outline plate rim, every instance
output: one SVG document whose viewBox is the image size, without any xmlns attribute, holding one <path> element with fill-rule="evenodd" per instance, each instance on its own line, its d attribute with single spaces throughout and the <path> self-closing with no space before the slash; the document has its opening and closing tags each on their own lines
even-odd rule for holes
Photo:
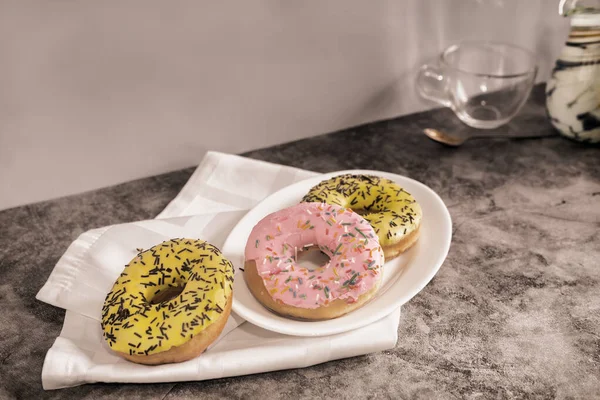
<svg viewBox="0 0 600 400">
<path fill-rule="evenodd" d="M 441 205 L 441 210 L 447 223 L 447 230 L 446 235 L 448 239 L 441 250 L 440 255 L 436 260 L 434 267 L 415 287 L 416 289 L 409 293 L 405 300 L 391 306 L 385 307 L 373 313 L 373 317 L 364 322 L 355 323 L 354 326 L 347 327 L 342 323 L 338 329 L 329 329 L 324 332 L 300 332 L 289 329 L 274 327 L 254 318 L 251 311 L 245 312 L 250 309 L 237 299 L 234 285 L 232 311 L 248 322 L 267 330 L 291 336 L 304 337 L 316 337 L 333 335 L 357 329 L 375 322 L 385 317 L 411 300 L 427 286 L 435 276 L 447 258 L 452 243 L 452 218 L 447 206 L 438 194 L 428 186 L 412 178 L 391 172 L 365 169 L 351 169 L 322 173 L 290 184 L 272 193 L 263 199 L 250 209 L 246 213 L 236 224 L 229 233 L 223 244 L 223 253 L 227 256 L 227 245 L 236 229 L 248 219 L 254 210 L 291 187 L 317 178 L 326 179 L 335 176 L 346 174 L 366 174 L 399 177 L 403 180 L 407 180 L 423 189 Z M 311 326 L 333 320 L 317 321 L 300 321 L 289 319 L 289 325 L 294 326 L 301 324 L 311 324 Z M 279 318 L 286 318 L 277 315 L 272 313 Z"/>
</svg>

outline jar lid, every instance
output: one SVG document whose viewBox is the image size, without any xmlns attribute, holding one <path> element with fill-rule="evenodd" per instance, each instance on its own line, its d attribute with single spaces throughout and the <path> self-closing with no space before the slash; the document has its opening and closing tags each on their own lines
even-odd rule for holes
<svg viewBox="0 0 600 400">
<path fill-rule="evenodd" d="M 595 27 L 600 26 L 600 13 L 582 13 L 578 14 L 573 14 L 571 17 L 571 26 L 582 27 Z"/>
</svg>

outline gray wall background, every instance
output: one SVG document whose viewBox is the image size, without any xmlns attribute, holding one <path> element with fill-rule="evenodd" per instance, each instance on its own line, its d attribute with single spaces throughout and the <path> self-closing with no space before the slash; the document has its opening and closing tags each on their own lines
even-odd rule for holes
<svg viewBox="0 0 600 400">
<path fill-rule="evenodd" d="M 454 41 L 471 38 L 497 39 L 518 44 L 536 52 L 540 61 L 540 80 L 545 80 L 568 32 L 568 22 L 557 15 L 557 0 L 445 0 L 217 1 L 85 1 L 0 0 L 0 209 L 84 191 L 197 164 L 206 150 L 240 152 L 433 107 L 417 98 L 413 85 L 416 69 Z"/>
</svg>

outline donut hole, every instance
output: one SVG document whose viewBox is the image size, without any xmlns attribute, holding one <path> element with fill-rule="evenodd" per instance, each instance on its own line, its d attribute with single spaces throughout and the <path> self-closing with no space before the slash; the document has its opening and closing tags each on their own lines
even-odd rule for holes
<svg viewBox="0 0 600 400">
<path fill-rule="evenodd" d="M 185 285 L 179 285 L 177 286 L 172 286 L 165 288 L 167 289 L 162 290 L 157 294 L 150 300 L 150 304 L 157 304 L 166 302 L 178 296 L 184 291 Z"/>
<path fill-rule="evenodd" d="M 323 266 L 330 261 L 330 257 L 321 251 L 320 251 L 318 247 L 314 246 L 298 252 L 296 260 L 297 265 L 301 268 L 304 268 L 311 271 L 318 268 Z"/>
<path fill-rule="evenodd" d="M 373 213 L 371 212 L 373 211 L 364 209 L 360 208 L 362 209 L 352 209 L 352 211 L 362 216 L 368 214 Z"/>
</svg>

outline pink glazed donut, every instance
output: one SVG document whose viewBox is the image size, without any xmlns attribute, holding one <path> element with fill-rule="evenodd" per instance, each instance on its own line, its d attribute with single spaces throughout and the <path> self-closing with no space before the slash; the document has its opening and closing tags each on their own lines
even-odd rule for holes
<svg viewBox="0 0 600 400">
<path fill-rule="evenodd" d="M 245 266 L 244 275 L 251 292 L 259 302 L 269 309 L 283 316 L 309 320 L 320 320 L 336 318 L 360 307 L 373 297 L 380 285 L 384 255 L 376 234 L 370 224 L 358 214 L 347 208 L 321 203 L 302 203 L 274 213 L 264 218 L 253 228 L 245 248 Z M 298 253 L 308 249 L 318 249 L 330 258 L 327 263 L 312 270 L 299 266 L 297 261 Z"/>
</svg>

